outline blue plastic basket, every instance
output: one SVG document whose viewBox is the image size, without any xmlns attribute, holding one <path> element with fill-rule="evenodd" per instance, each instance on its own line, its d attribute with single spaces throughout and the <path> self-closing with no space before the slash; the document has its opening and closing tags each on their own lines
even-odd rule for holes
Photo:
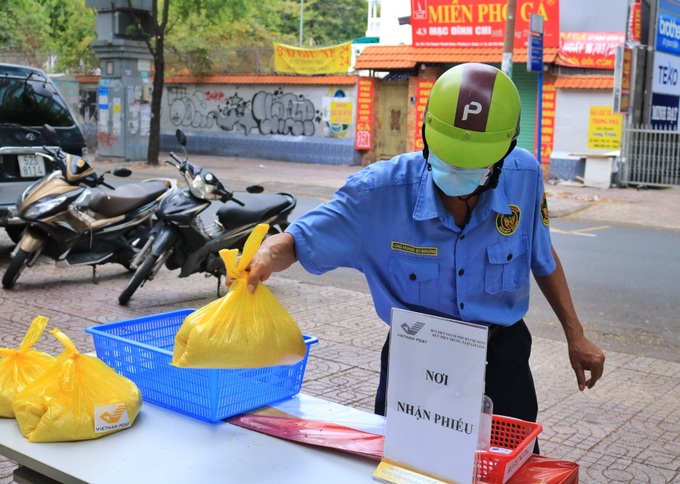
<svg viewBox="0 0 680 484">
<path fill-rule="evenodd" d="M 279 401 L 299 393 L 311 345 L 319 342 L 316 337 L 304 336 L 307 352 L 303 360 L 293 365 L 276 366 L 252 369 L 190 369 L 171 366 L 175 336 L 184 320 L 195 309 L 187 309 L 88 327 L 84 330 L 92 335 L 97 356 L 120 374 L 132 380 L 139 388 L 145 400 L 191 416 L 210 421 L 217 421 Z"/>
</svg>

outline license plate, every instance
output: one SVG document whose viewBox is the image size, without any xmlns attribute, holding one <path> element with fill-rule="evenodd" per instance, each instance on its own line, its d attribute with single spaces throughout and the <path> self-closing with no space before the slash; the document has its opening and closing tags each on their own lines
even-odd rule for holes
<svg viewBox="0 0 680 484">
<path fill-rule="evenodd" d="M 20 176 L 24 178 L 45 176 L 46 172 L 43 158 L 36 155 L 18 155 L 19 169 Z"/>
</svg>

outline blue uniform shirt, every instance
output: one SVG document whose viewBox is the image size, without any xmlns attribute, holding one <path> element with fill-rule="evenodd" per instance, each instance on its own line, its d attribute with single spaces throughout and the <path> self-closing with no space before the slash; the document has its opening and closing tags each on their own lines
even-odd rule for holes
<svg viewBox="0 0 680 484">
<path fill-rule="evenodd" d="M 312 210 L 295 221 L 286 231 L 294 236 L 297 258 L 308 272 L 320 274 L 338 267 L 354 268 L 365 274 L 379 318 L 389 323 L 393 307 L 478 323 L 512 325 L 523 317 L 528 309 L 531 271 L 538 276 L 550 275 L 557 266 L 552 254 L 541 167 L 536 159 L 526 150 L 516 148 L 505 160 L 497 189 L 486 191 L 480 196 L 469 223 L 461 230 L 441 202 L 421 152 L 402 154 L 388 161 L 377 162 L 350 176 L 331 201 Z"/>
</svg>

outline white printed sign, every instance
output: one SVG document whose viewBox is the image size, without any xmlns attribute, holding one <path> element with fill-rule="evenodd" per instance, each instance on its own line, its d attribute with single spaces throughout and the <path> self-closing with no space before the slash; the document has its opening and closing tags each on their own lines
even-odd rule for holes
<svg viewBox="0 0 680 484">
<path fill-rule="evenodd" d="M 419 470 L 424 474 L 458 482 L 473 482 L 474 463 L 484 385 L 488 329 L 483 326 L 396 309 L 392 311 L 384 455 L 385 459 L 407 468 Z"/>
<path fill-rule="evenodd" d="M 680 57 L 659 52 L 654 52 L 654 64 L 652 78 L 652 92 L 655 93 L 673 95 L 677 96 L 680 95 Z"/>
</svg>

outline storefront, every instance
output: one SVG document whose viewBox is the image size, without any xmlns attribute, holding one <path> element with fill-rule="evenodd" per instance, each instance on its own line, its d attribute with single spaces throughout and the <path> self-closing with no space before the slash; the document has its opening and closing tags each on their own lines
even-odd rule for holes
<svg viewBox="0 0 680 484">
<path fill-rule="evenodd" d="M 501 68 L 502 48 L 423 48 L 401 45 L 399 46 L 369 46 L 360 55 L 355 65 L 356 69 L 375 79 L 375 97 L 378 101 L 392 98 L 392 96 L 383 94 L 382 90 L 394 90 L 395 79 L 399 79 L 402 84 L 405 97 L 404 103 L 391 102 L 391 106 L 406 106 L 405 150 L 386 149 L 394 145 L 382 141 L 394 132 L 392 121 L 396 116 L 395 108 L 386 110 L 384 106 L 373 111 L 381 116 L 374 119 L 376 142 L 375 159 L 385 159 L 405 151 L 414 151 L 422 149 L 421 125 L 420 121 L 432 85 L 439 75 L 452 66 L 467 62 L 482 62 Z M 526 67 L 527 57 L 526 49 L 516 49 L 513 56 L 512 78 L 516 85 L 520 94 L 522 105 L 521 129 L 518 145 L 536 154 L 537 118 L 537 94 L 539 90 L 539 82 L 537 73 L 528 72 Z M 546 48 L 544 54 L 544 64 L 553 63 L 557 54 L 557 48 Z"/>
<path fill-rule="evenodd" d="M 431 86 L 438 76 L 453 65 L 469 62 L 481 62 L 500 68 L 505 55 L 508 72 L 517 86 L 521 97 L 522 107 L 521 129 L 518 145 L 540 156 L 536 151 L 543 151 L 537 141 L 537 95 L 541 92 L 538 73 L 527 71 L 528 48 L 531 17 L 539 14 L 543 20 L 542 49 L 544 66 L 554 63 L 559 45 L 559 1 L 548 4 L 517 0 L 514 21 L 514 34 L 511 58 L 507 57 L 504 35 L 507 25 L 506 4 L 482 1 L 458 2 L 431 0 L 425 4 L 414 0 L 410 8 L 411 45 L 372 45 L 365 48 L 356 60 L 354 67 L 362 75 L 375 78 L 376 100 L 386 98 L 379 92 L 384 88 L 390 90 L 397 75 L 408 84 L 407 92 L 406 151 L 422 150 L 421 119 Z M 373 158 L 384 159 L 398 154 L 396 147 L 388 149 L 389 144 L 382 141 L 390 135 L 391 121 L 387 123 L 384 112 L 383 117 L 374 119 L 377 150 L 373 152 Z M 374 113 L 382 113 L 379 108 Z"/>
</svg>

